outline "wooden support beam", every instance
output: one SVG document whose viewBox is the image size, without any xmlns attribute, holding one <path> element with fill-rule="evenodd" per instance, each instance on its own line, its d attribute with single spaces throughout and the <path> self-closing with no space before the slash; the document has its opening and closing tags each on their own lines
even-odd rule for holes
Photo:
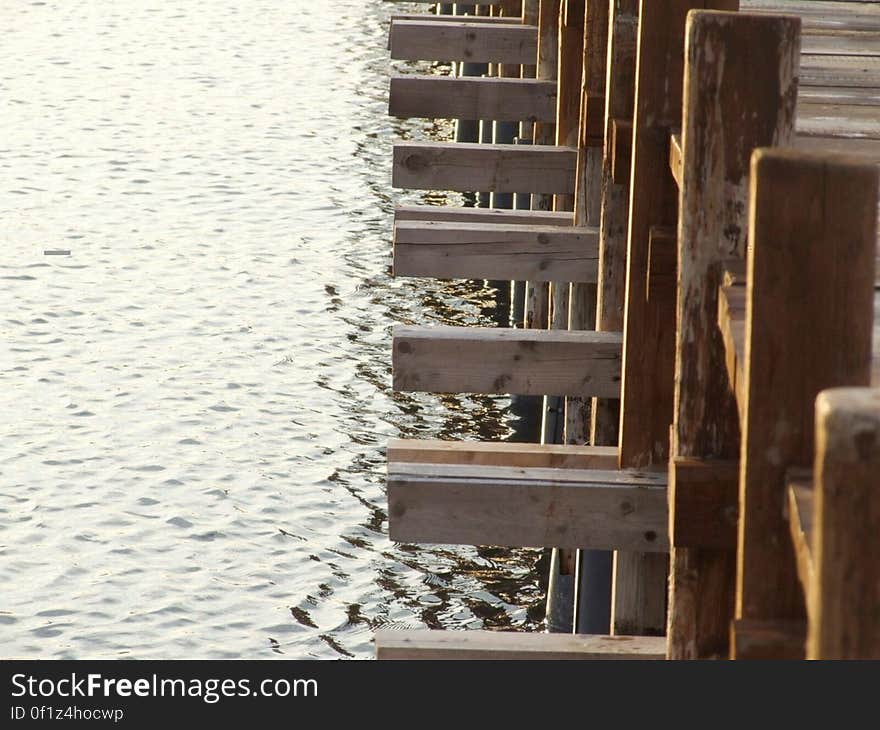
<svg viewBox="0 0 880 730">
<path fill-rule="evenodd" d="M 732 550 L 736 548 L 737 529 L 739 464 L 736 460 L 704 459 L 678 456 L 671 459 L 669 467 L 670 539 L 673 548 L 684 548 Z"/>
<path fill-rule="evenodd" d="M 389 442 L 387 449 L 388 463 L 406 462 L 495 466 L 612 470 L 617 468 L 617 447 L 496 442 L 425 440 L 408 440 L 394 439 Z"/>
<path fill-rule="evenodd" d="M 429 221 L 459 223 L 493 223 L 518 225 L 559 226 L 572 226 L 572 214 L 567 212 L 559 213 L 551 211 L 495 209 L 491 208 L 461 208 L 449 206 L 417 205 L 415 206 L 398 206 L 394 212 L 394 224 L 407 221 Z"/>
<path fill-rule="evenodd" d="M 511 24 L 439 21 L 431 19 L 418 21 L 412 20 L 394 21 L 391 26 L 390 39 L 391 58 L 398 60 L 455 61 L 478 63 L 535 64 L 537 52 L 537 27 Z"/>
<path fill-rule="evenodd" d="M 571 148 L 547 146 L 523 146 L 459 143 L 398 143 L 394 145 L 392 185 L 399 188 L 437 190 L 528 193 L 573 193 L 577 151 Z"/>
<path fill-rule="evenodd" d="M 620 333 L 577 332 L 455 327 L 428 327 L 396 326 L 392 354 L 394 389 L 401 392 L 508 393 L 523 395 L 597 395 L 610 398 L 619 391 L 621 339 Z"/>
<path fill-rule="evenodd" d="M 489 631 L 481 630 L 457 631 L 423 630 L 397 630 L 383 629 L 376 632 L 376 652 L 378 660 L 539 660 L 546 661 L 569 660 L 663 660 L 665 652 L 665 639 L 661 637 L 624 637 Z"/>
<path fill-rule="evenodd" d="M 816 403 L 816 483 L 815 528 L 813 545 L 815 573 L 814 588 L 810 595 L 811 605 L 807 654 L 810 659 L 880 659 L 880 532 L 880 391 L 864 389 L 836 389 L 820 393 Z"/>
<path fill-rule="evenodd" d="M 758 150 L 752 163 L 751 216 L 749 239 L 746 363 L 740 501 L 741 506 L 737 590 L 737 618 L 764 620 L 801 619 L 804 615 L 803 598 L 798 583 L 794 552 L 783 521 L 786 469 L 793 466 L 808 466 L 814 459 L 814 401 L 819 392 L 827 387 L 869 385 L 874 307 L 874 266 L 877 238 L 877 167 L 850 161 L 816 156 L 790 150 Z"/>
<path fill-rule="evenodd" d="M 477 279 L 502 279 L 516 281 L 554 281 L 595 282 L 597 275 L 598 249 L 598 231 L 593 228 L 521 225 L 430 222 L 399 222 L 394 229 L 394 276 Z"/>
<path fill-rule="evenodd" d="M 725 370 L 725 350 L 718 329 L 718 292 L 725 260 L 745 256 L 750 152 L 758 145 L 785 144 L 793 138 L 799 43 L 799 20 L 792 18 L 692 10 L 688 17 L 681 147 L 681 180 L 679 195 L 679 285 L 675 355 L 675 397 L 673 458 L 736 460 L 739 452 L 739 417 Z M 673 549 L 669 637 L 671 658 L 695 658 L 728 654 L 735 581 L 735 554 L 728 549 Z"/>
<path fill-rule="evenodd" d="M 402 542 L 529 547 L 620 549 L 644 552 L 663 552 L 668 551 L 666 489 L 667 474 L 660 472 L 522 468 L 490 466 L 398 463 L 389 466 L 387 482 L 389 510 L 389 533 L 392 540 Z"/>
<path fill-rule="evenodd" d="M 389 104 L 389 115 L 403 118 L 420 117 L 426 118 L 479 119 L 505 121 L 551 121 L 555 119 L 556 109 L 556 85 L 552 82 L 531 79 L 430 76 L 408 76 L 392 76 L 390 87 Z"/>
</svg>

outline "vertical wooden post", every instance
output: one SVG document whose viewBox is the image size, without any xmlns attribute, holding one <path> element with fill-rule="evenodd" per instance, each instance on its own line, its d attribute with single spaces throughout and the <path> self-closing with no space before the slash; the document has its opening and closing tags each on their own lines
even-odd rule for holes
<svg viewBox="0 0 880 730">
<path fill-rule="evenodd" d="M 583 56 L 585 0 L 563 0 L 559 3 L 558 28 L 558 73 L 556 136 L 556 146 L 577 147 L 580 110 L 580 96 L 583 66 Z M 569 318 L 569 284 L 565 282 L 550 282 L 550 329 L 567 329 Z M 576 551 L 560 548 L 553 557 L 568 581 L 573 583 L 576 572 Z M 548 398 L 545 413 L 548 418 L 552 415 L 561 420 L 563 438 L 565 442 L 565 405 L 567 398 Z M 574 195 L 555 195 L 553 204 L 556 211 L 573 211 Z M 574 605 L 572 601 L 565 609 L 569 617 L 573 616 Z"/>
<path fill-rule="evenodd" d="M 582 75 L 578 139 L 578 159 L 574 205 L 574 225 L 598 227 L 600 221 L 603 148 L 602 121 L 604 116 L 609 18 L 609 0 L 587 0 L 584 7 L 582 62 Z M 608 633 L 610 624 L 611 553 L 607 551 L 580 550 L 578 556 L 575 592 L 576 631 L 582 633 Z M 569 330 L 595 329 L 596 285 L 572 283 L 569 289 Z M 589 443 L 591 398 L 567 398 L 566 403 L 565 441 L 570 444 Z"/>
<path fill-rule="evenodd" d="M 560 0 L 539 0 L 538 15 L 538 52 L 536 77 L 541 80 L 553 80 L 557 79 L 558 61 L 558 21 Z M 532 283 L 527 287 L 526 300 L 525 326 L 529 328 L 547 328 L 549 324 L 550 291 L 548 283 Z M 555 124 L 537 122 L 534 126 L 534 144 L 555 144 Z M 532 195 L 532 210 L 552 210 L 553 195 Z"/>
<path fill-rule="evenodd" d="M 675 365 L 674 457 L 736 459 L 740 440 L 738 410 L 726 375 L 724 346 L 717 325 L 717 300 L 724 260 L 744 257 L 748 227 L 747 207 L 751 153 L 757 146 L 787 144 L 793 139 L 799 53 L 799 19 L 694 10 L 688 17 L 682 140 L 682 181 L 678 235 L 678 291 Z M 669 651 L 671 658 L 695 658 L 728 653 L 729 629 L 732 616 L 735 555 L 729 550 L 673 548 L 670 596 Z M 676 484 L 677 494 L 688 487 Z"/>
<path fill-rule="evenodd" d="M 649 300 L 647 283 L 648 257 L 652 228 L 674 226 L 676 218 L 676 187 L 668 169 L 668 141 L 670 131 L 681 124 L 681 90 L 686 12 L 694 6 L 736 7 L 736 0 L 642 0 L 640 4 L 631 170 L 629 183 L 631 192 L 627 238 L 625 303 L 623 320 L 624 338 L 624 357 L 620 414 L 620 466 L 641 467 L 665 461 L 668 455 L 668 431 L 672 416 L 673 362 L 670 334 L 673 318 L 667 289 L 664 304 L 656 298 L 665 290 L 659 289 L 653 300 Z M 666 568 L 653 559 L 647 562 L 634 558 L 633 570 L 644 573 L 638 583 L 647 584 L 650 571 L 659 576 Z M 623 586 L 630 585 L 631 567 L 621 565 L 620 597 L 638 595 Z M 638 609 L 621 601 L 616 609 L 620 617 L 620 630 L 626 630 L 624 616 L 638 616 Z M 656 609 L 637 598 L 644 611 L 638 621 L 644 628 L 652 621 L 646 612 L 655 613 Z"/>
<path fill-rule="evenodd" d="M 802 620 L 805 612 L 792 547 L 782 515 L 787 468 L 812 464 L 814 456 L 814 403 L 819 391 L 830 387 L 867 385 L 870 380 L 877 208 L 877 171 L 874 166 L 807 155 L 798 151 L 758 150 L 752 164 L 751 216 L 748 266 L 743 425 L 740 482 L 740 511 L 736 606 L 737 620 Z M 847 576 L 831 576 L 834 571 L 858 573 L 856 565 L 826 563 L 820 570 L 825 589 L 845 587 Z M 835 535 L 833 498 L 831 511 L 820 549 L 835 552 L 838 540 L 850 537 Z M 827 453 L 827 441 L 822 445 L 823 462 L 833 464 L 835 455 Z M 833 465 L 827 473 L 832 489 L 839 488 Z M 750 37 L 752 52 L 760 44 Z"/>
<path fill-rule="evenodd" d="M 812 555 L 817 570 L 810 598 L 811 603 L 807 656 L 812 659 L 880 659 L 880 581 L 880 493 L 880 389 L 835 389 L 820 393 L 816 405 L 816 435 L 814 537 Z"/>
</svg>

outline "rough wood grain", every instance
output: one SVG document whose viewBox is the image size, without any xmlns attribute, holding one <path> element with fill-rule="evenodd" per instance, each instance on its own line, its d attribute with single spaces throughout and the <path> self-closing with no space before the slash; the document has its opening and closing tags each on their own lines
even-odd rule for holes
<svg viewBox="0 0 880 730">
<path fill-rule="evenodd" d="M 617 467 L 617 447 L 496 442 L 392 439 L 387 445 L 387 458 L 389 463 L 401 462 L 468 464 L 491 466 L 593 469 L 612 470 Z"/>
<path fill-rule="evenodd" d="M 393 360 L 394 389 L 403 392 L 447 392 L 510 393 L 524 395 L 589 395 L 612 396 L 619 389 L 621 337 L 618 333 L 608 333 L 451 327 L 427 327 L 397 326 L 394 331 Z"/>
<path fill-rule="evenodd" d="M 431 20 L 401 20 L 392 23 L 390 35 L 391 58 L 398 60 L 451 61 L 479 63 L 534 64 L 537 51 L 537 27 L 511 24 L 439 21 Z"/>
<path fill-rule="evenodd" d="M 816 483 L 815 526 L 813 548 L 816 577 L 813 592 L 807 651 L 809 659 L 880 659 L 880 609 L 880 533 L 877 528 L 880 523 L 880 391 L 864 389 L 836 389 L 820 393 L 816 405 Z"/>
<path fill-rule="evenodd" d="M 397 223 L 394 230 L 394 276 L 477 279 L 507 279 L 515 281 L 546 281 L 561 280 L 587 282 L 596 282 L 598 254 L 598 231 L 594 228 L 473 223 L 455 223 L 423 221 Z"/>
<path fill-rule="evenodd" d="M 376 651 L 378 660 L 528 660 L 532 661 L 585 660 L 660 660 L 664 659 L 665 639 L 652 637 L 623 637 L 488 631 L 446 631 L 381 629 L 376 632 Z"/>
<path fill-rule="evenodd" d="M 719 286 L 725 260 L 743 257 L 746 248 L 749 165 L 752 149 L 762 145 L 785 144 L 793 138 L 799 50 L 799 22 L 795 19 L 696 10 L 688 17 L 682 136 L 682 166 L 679 211 L 679 286 L 675 356 L 674 457 L 736 459 L 739 448 L 739 418 L 725 371 L 725 350 L 717 327 Z M 691 658 L 727 654 L 734 593 L 734 553 L 726 550 L 673 550 L 669 636 L 671 658 Z"/>
<path fill-rule="evenodd" d="M 421 117 L 425 118 L 480 119 L 507 121 L 550 121 L 556 118 L 556 87 L 555 83 L 531 79 L 424 76 L 392 76 L 389 97 L 389 114 L 401 118 Z"/>
<path fill-rule="evenodd" d="M 572 213 L 560 213 L 549 211 L 535 211 L 480 208 L 460 208 L 448 206 L 417 205 L 419 206 L 399 206 L 394 211 L 394 224 L 405 221 L 429 221 L 459 223 L 481 223 L 516 224 L 547 226 L 572 226 Z"/>
<path fill-rule="evenodd" d="M 572 148 L 545 146 L 526 146 L 456 143 L 396 143 L 394 147 L 393 174 L 392 181 L 393 187 L 413 189 L 523 193 L 528 192 L 569 193 L 573 191 L 577 152 Z"/>
<path fill-rule="evenodd" d="M 674 548 L 686 548 L 732 550 L 736 548 L 737 528 L 739 463 L 735 460 L 705 459 L 678 456 L 671 459 L 669 467 L 670 541 Z"/>
<path fill-rule="evenodd" d="M 805 614 L 791 542 L 782 518 L 787 468 L 811 464 L 814 450 L 814 401 L 820 390 L 836 386 L 869 384 L 877 233 L 877 169 L 873 166 L 786 150 L 759 150 L 753 158 L 745 364 L 746 398 L 743 427 L 737 598 L 737 618 L 800 619 Z"/>
<path fill-rule="evenodd" d="M 391 539 L 400 542 L 537 547 L 620 549 L 663 552 L 668 549 L 667 532 L 666 473 L 630 470 L 529 469 L 489 466 L 396 463 L 388 475 L 389 530 Z"/>
</svg>

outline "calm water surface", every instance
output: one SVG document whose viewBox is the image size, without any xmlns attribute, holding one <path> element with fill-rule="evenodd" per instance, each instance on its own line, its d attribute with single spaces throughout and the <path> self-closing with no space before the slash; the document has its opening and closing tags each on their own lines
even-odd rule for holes
<svg viewBox="0 0 880 730">
<path fill-rule="evenodd" d="M 390 392 L 390 328 L 393 322 L 491 324 L 496 313 L 494 292 L 488 286 L 390 279 L 390 151 L 393 138 L 444 137 L 449 128 L 388 119 L 386 28 L 391 5 L 380 0 L 216 0 L 1 2 L 0 91 L 3 101 L 0 166 L 0 653 L 4 657 L 369 657 L 375 627 L 537 627 L 543 603 L 533 571 L 537 552 L 395 545 L 387 539 L 384 444 L 392 436 L 505 438 L 516 423 L 504 398 L 396 396 Z M 413 193 L 404 202 L 445 202 Z"/>
</svg>

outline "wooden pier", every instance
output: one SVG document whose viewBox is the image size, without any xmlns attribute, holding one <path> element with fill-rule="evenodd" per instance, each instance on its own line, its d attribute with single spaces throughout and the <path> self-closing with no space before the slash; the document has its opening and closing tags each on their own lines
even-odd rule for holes
<svg viewBox="0 0 880 730">
<path fill-rule="evenodd" d="M 525 328 L 396 327 L 393 345 L 394 388 L 401 391 L 502 393 L 566 397 L 566 444 L 513 444 L 395 441 L 388 448 L 389 535 L 399 541 L 614 551 L 610 631 L 603 636 L 411 631 L 377 633 L 378 658 L 880 658 L 880 301 L 877 280 L 880 141 L 880 3 L 848 0 L 500 0 L 480 3 L 477 16 L 395 15 L 390 28 L 390 55 L 396 59 L 485 62 L 503 70 L 492 77 L 406 76 L 392 79 L 389 110 L 395 116 L 518 122 L 533 144 L 397 143 L 392 184 L 403 188 L 531 195 L 532 210 L 413 206 L 397 210 L 393 235 L 395 276 L 528 281 Z"/>
</svg>

